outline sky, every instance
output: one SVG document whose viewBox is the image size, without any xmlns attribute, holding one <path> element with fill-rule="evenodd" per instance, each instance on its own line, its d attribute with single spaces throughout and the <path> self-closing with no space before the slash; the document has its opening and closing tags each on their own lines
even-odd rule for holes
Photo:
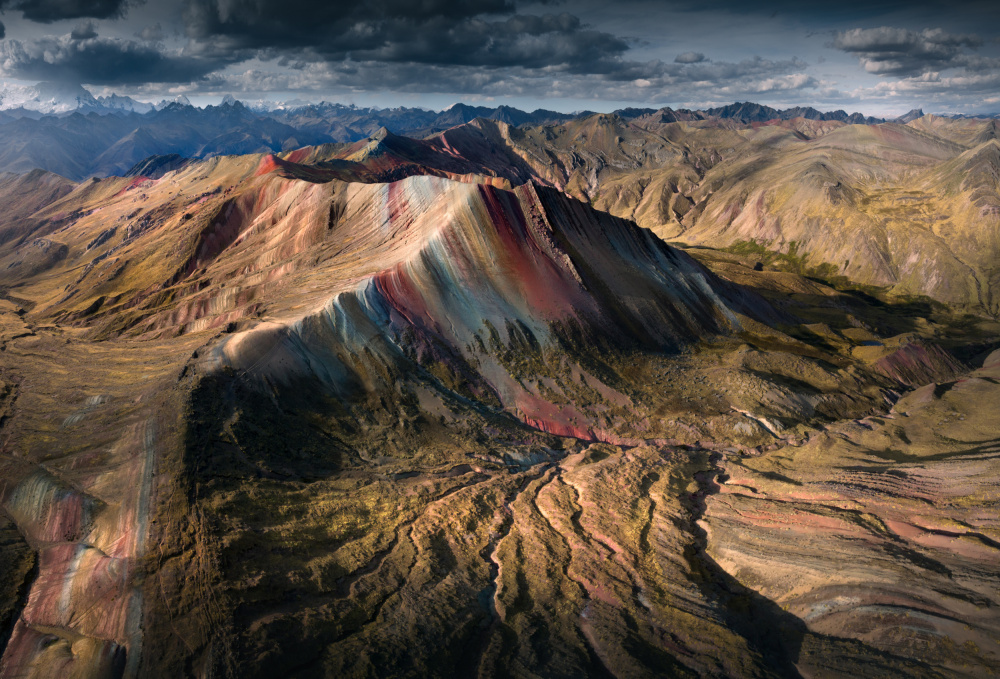
<svg viewBox="0 0 1000 679">
<path fill-rule="evenodd" d="M 489 106 L 505 104 L 527 109 L 608 111 L 626 106 L 702 108 L 748 100 L 777 107 L 804 106 L 882 116 L 899 115 L 915 107 L 940 114 L 1000 112 L 1000 2 L 972 0 L 932 3 L 879 0 L 808 5 L 799 1 L 766 3 L 726 0 L 43 0 L 0 0 L 0 79 L 15 84 L 55 81 L 83 85 L 96 95 L 116 93 L 152 102 L 184 95 L 195 103 L 216 103 L 227 92 L 243 100 L 322 100 L 384 107 L 411 106 L 440 109 L 458 101 Z"/>
</svg>

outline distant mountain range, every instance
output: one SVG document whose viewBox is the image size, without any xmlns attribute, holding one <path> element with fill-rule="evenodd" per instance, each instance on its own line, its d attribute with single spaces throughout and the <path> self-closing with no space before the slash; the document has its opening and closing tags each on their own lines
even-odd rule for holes
<svg viewBox="0 0 1000 679">
<path fill-rule="evenodd" d="M 316 105 L 299 101 L 280 103 L 258 101 L 247 104 L 227 95 L 219 106 L 195 107 L 182 95 L 174 100 L 151 104 L 115 94 L 97 97 L 79 85 L 40 83 L 34 86 L 6 86 L 0 93 L 0 169 L 17 174 L 40 168 L 76 180 L 91 176 L 121 175 L 148 156 L 177 154 L 188 159 L 261 152 L 281 152 L 305 146 L 353 142 L 369 137 L 382 128 L 418 139 L 479 118 L 499 121 L 515 127 L 559 125 L 597 115 L 594 111 L 567 113 L 541 109 L 529 112 L 503 105 L 493 108 L 458 103 L 440 112 L 417 108 L 372 108 L 323 102 Z M 843 111 L 823 112 L 807 106 L 781 110 L 749 102 L 739 102 L 708 110 L 627 108 L 612 113 L 622 120 L 664 123 L 679 122 L 721 121 L 729 125 L 748 125 L 797 119 L 872 125 L 886 120 Z M 917 109 L 894 121 L 906 123 L 924 115 Z"/>
<path fill-rule="evenodd" d="M 162 108 L 171 103 L 180 103 L 190 105 L 190 101 L 183 95 L 155 104 L 135 100 L 131 97 L 114 94 L 96 97 L 88 90 L 77 84 L 49 82 L 41 82 L 32 86 L 23 86 L 6 84 L 0 92 L 0 110 L 11 116 L 37 118 L 43 115 L 55 115 L 76 112 L 118 113 L 125 112 L 146 113 Z"/>
</svg>

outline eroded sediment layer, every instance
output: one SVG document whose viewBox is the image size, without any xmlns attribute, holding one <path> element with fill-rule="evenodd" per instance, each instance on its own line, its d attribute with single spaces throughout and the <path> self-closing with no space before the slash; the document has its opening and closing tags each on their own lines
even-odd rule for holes
<svg viewBox="0 0 1000 679">
<path fill-rule="evenodd" d="M 989 676 L 998 659 L 997 560 L 1000 555 L 1000 526 L 995 508 L 1000 492 L 997 477 L 1000 461 L 1000 438 L 995 405 L 1000 397 L 1000 356 L 993 354 L 982 368 L 954 381 L 927 385 L 903 397 L 888 416 L 835 424 L 801 447 L 788 448 L 759 458 L 726 459 L 705 516 L 710 556 L 744 586 L 755 589 L 801 619 L 814 632 L 858 639 L 878 648 L 897 651 L 964 676 Z"/>
<path fill-rule="evenodd" d="M 143 620 L 145 560 L 149 553 L 149 523 L 156 512 L 156 472 L 165 449 L 176 447 L 177 408 L 169 406 L 170 396 L 162 389 L 176 381 L 178 349 L 162 347 L 163 356 L 118 346 L 113 348 L 74 342 L 48 332 L 7 332 L 11 325 L 4 323 L 5 375 L 17 380 L 18 397 L 4 424 L 5 453 L 0 461 L 0 503 L 32 554 L 33 568 L 18 570 L 20 580 L 8 584 L 21 592 L 10 599 L 16 617 L 0 663 L 0 677 L 107 677 L 140 676 L 143 640 L 150 621 Z M 5 560 L 14 554 L 4 547 Z"/>
</svg>

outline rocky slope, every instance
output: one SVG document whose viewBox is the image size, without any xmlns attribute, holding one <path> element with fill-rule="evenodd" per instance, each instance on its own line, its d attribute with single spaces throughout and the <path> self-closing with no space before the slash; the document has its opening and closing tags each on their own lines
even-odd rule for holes
<svg viewBox="0 0 1000 679">
<path fill-rule="evenodd" d="M 806 445 L 757 458 L 729 459 L 717 462 L 718 474 L 707 481 L 707 508 L 702 520 L 706 533 L 707 556 L 745 587 L 760 593 L 800 620 L 809 633 L 852 638 L 886 651 L 903 649 L 924 664 L 916 673 L 929 673 L 931 665 L 950 675 L 988 676 L 995 672 L 998 647 L 997 591 L 993 580 L 1000 533 L 995 509 L 1000 439 L 994 408 L 983 408 L 983 402 L 996 403 L 1000 372 L 1000 355 L 993 353 L 982 367 L 960 379 L 928 384 L 903 397 L 886 416 L 839 423 L 814 436 Z M 831 559 L 841 565 L 831 570 Z"/>
</svg>

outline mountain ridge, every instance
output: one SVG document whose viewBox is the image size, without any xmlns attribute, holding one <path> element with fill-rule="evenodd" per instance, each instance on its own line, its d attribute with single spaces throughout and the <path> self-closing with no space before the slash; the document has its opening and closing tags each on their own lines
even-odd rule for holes
<svg viewBox="0 0 1000 679">
<path fill-rule="evenodd" d="M 160 154 L 146 128 L 137 128 L 99 159 L 115 166 L 118 174 L 156 178 L 191 161 L 190 156 L 220 157 L 227 148 L 254 154 L 271 154 L 288 176 L 361 182 L 389 182 L 422 173 L 457 179 L 482 175 L 510 188 L 533 180 L 651 229 L 664 238 L 701 246 L 756 247 L 809 259 L 809 266 L 860 284 L 887 287 L 901 294 L 927 294 L 937 300 L 996 314 L 993 225 L 995 205 L 992 179 L 995 162 L 988 145 L 996 136 L 995 121 L 952 120 L 927 115 L 907 123 L 852 124 L 801 117 L 746 124 L 689 116 L 687 120 L 664 122 L 662 111 L 653 115 L 637 110 L 630 120 L 615 114 L 598 114 L 552 126 L 518 126 L 481 117 L 420 139 L 394 134 L 383 126 L 366 137 L 348 144 L 320 144 L 290 150 L 293 127 L 260 125 L 249 109 L 238 103 L 208 109 L 202 114 L 216 123 L 217 137 L 206 134 L 191 154 Z M 186 108 L 173 104 L 155 115 L 181 125 L 188 119 Z M 94 141 L 93 119 L 76 113 L 67 119 Z M 967 167 L 959 157 L 986 143 L 987 147 Z M 912 177 L 936 171 L 943 177 L 927 183 Z M 245 128 L 241 134 L 226 132 L 232 122 Z M 969 175 L 964 185 L 953 179 Z"/>
<path fill-rule="evenodd" d="M 153 105 L 114 95 L 94 98 L 86 89 L 42 84 L 1 100 L 0 121 L 0 162 L 11 171 L 23 172 L 38 167 L 73 179 L 120 174 L 149 155 L 179 155 L 198 158 L 263 150 L 279 152 L 302 146 L 359 141 L 385 127 L 400 135 L 422 138 L 480 118 L 500 121 L 520 128 L 560 125 L 602 114 L 586 111 L 569 114 L 540 109 L 528 113 L 504 104 L 493 108 L 458 103 L 440 112 L 411 108 L 363 108 L 327 103 L 269 107 L 246 104 L 230 94 L 221 104 L 195 108 L 183 97 Z M 886 120 L 843 111 L 821 112 L 813 108 L 777 109 L 749 102 L 737 102 L 728 106 L 703 110 L 635 108 L 620 109 L 609 114 L 640 124 L 687 122 L 723 126 L 742 126 L 796 120 L 872 125 Z M 131 143 L 124 138 L 143 127 L 150 138 L 130 151 L 125 150 Z M 921 111 L 914 111 L 896 121 L 907 122 Z M 35 110 L 23 108 L 34 100 Z"/>
</svg>

